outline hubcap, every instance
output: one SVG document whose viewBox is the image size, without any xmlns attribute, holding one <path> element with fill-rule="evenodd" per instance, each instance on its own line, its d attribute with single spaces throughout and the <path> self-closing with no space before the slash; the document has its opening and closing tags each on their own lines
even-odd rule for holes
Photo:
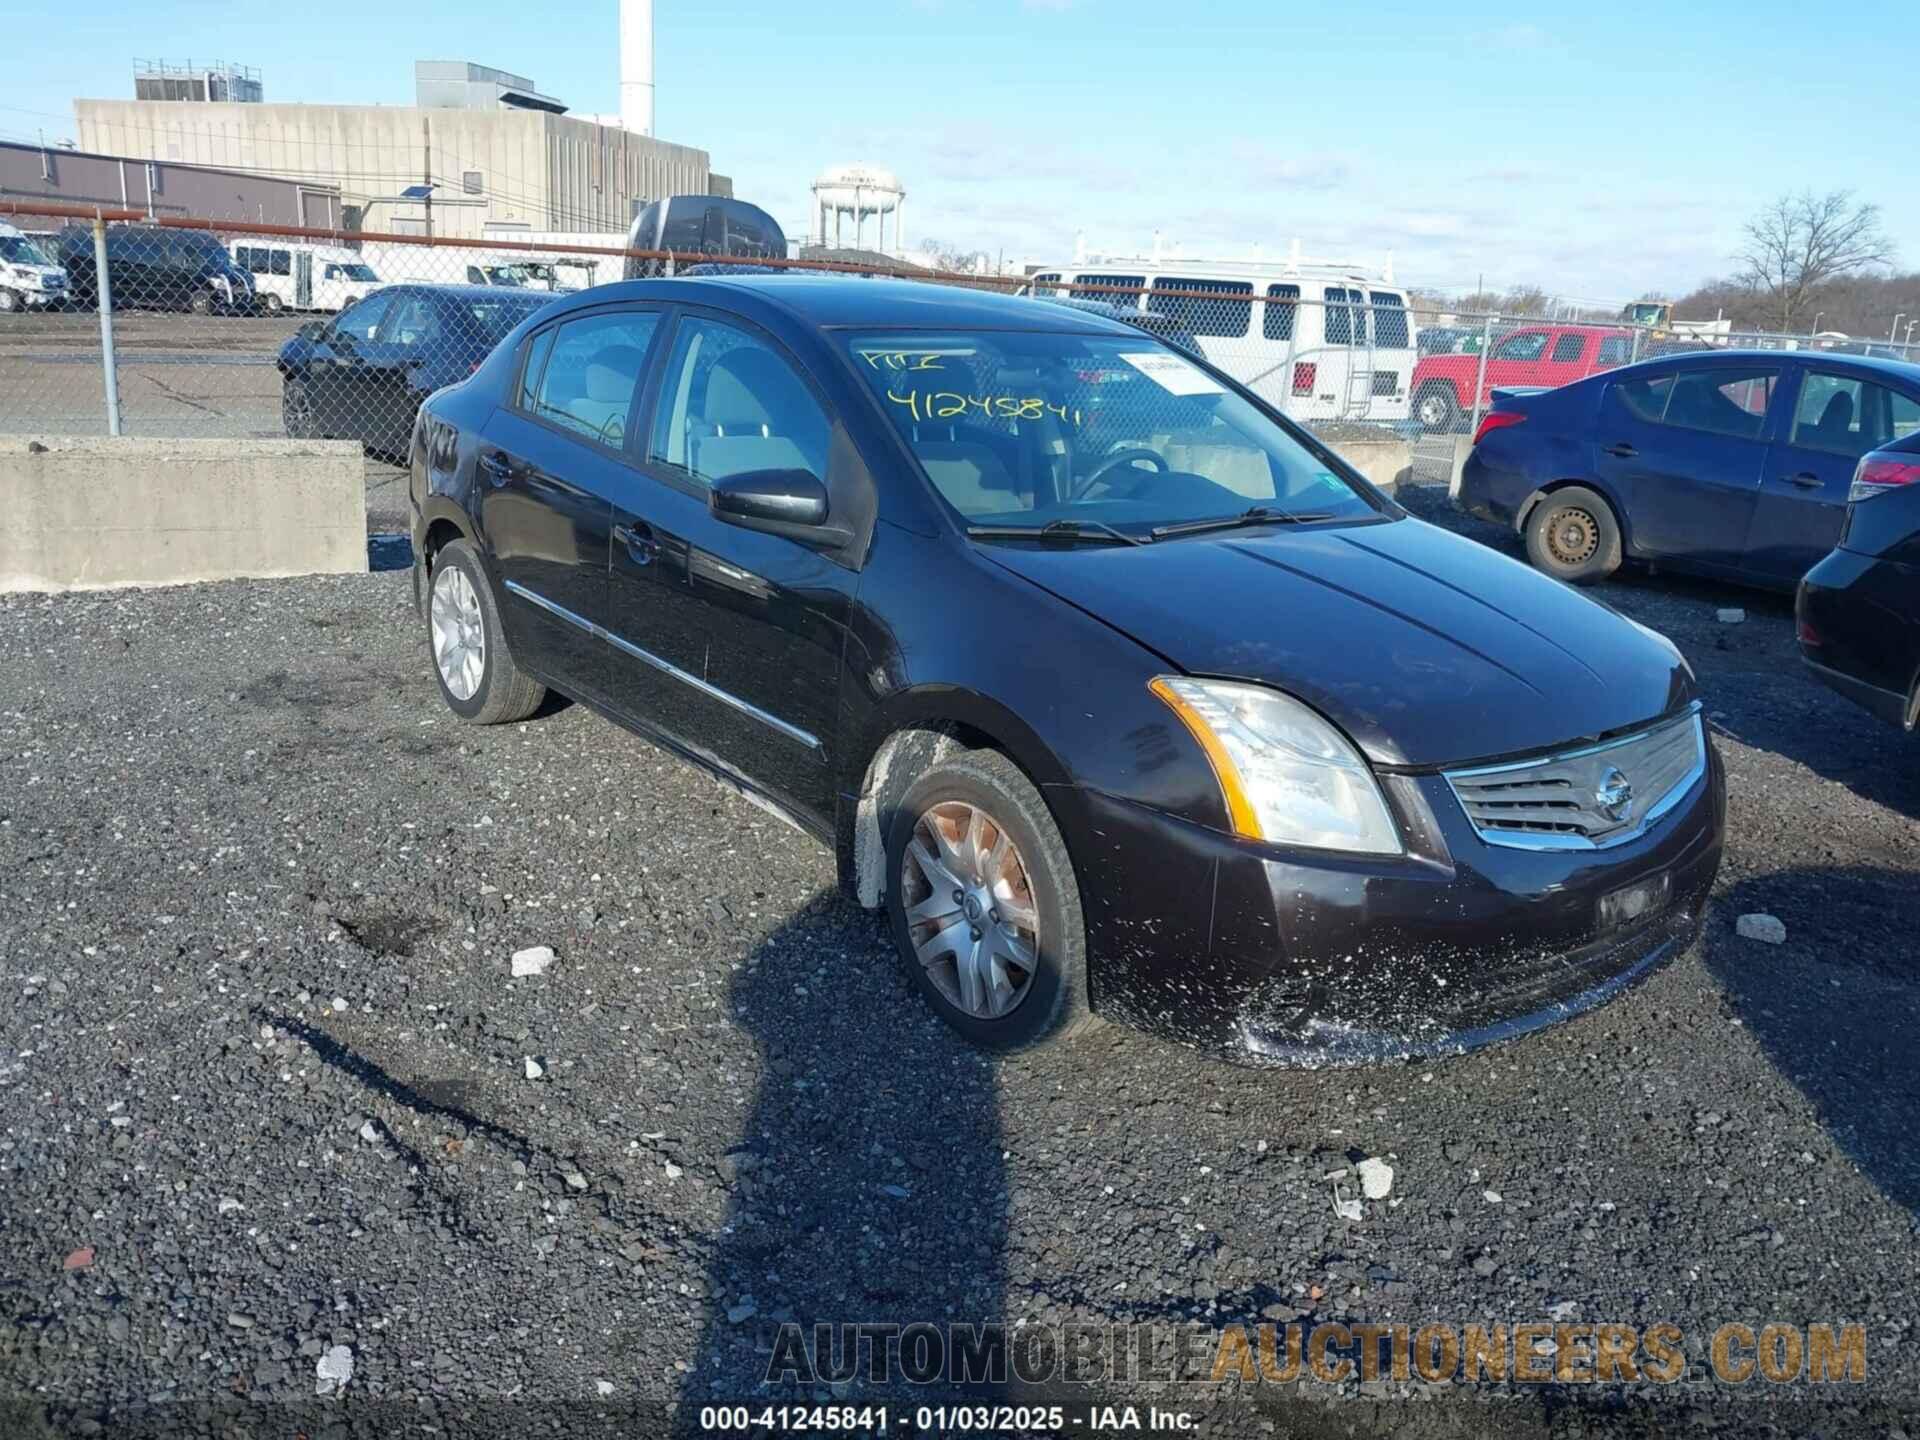
<svg viewBox="0 0 1920 1440">
<path fill-rule="evenodd" d="M 1563 511 L 1552 517 L 1546 531 L 1548 549 L 1555 560 L 1564 564 L 1579 564 L 1590 558 L 1599 546 L 1599 528 L 1594 517 L 1585 510 L 1574 508 Z"/>
<path fill-rule="evenodd" d="M 1027 994 L 1036 968 L 1040 942 L 1037 909 L 1027 869 L 1010 835 L 987 813 L 963 801 L 937 803 L 919 817 L 903 858 L 902 888 L 908 930 L 917 960 L 946 999 L 974 1019 L 998 1019 L 1010 1013 Z"/>
<path fill-rule="evenodd" d="M 284 393 L 283 404 L 288 420 L 297 423 L 303 423 L 308 419 L 311 407 L 309 399 L 303 386 L 296 384 L 288 387 Z"/>
<path fill-rule="evenodd" d="M 448 692 L 461 701 L 469 700 L 479 688 L 485 669 L 485 633 L 477 593 L 464 572 L 455 565 L 446 565 L 434 579 L 430 611 L 431 636 L 437 670 Z"/>
</svg>

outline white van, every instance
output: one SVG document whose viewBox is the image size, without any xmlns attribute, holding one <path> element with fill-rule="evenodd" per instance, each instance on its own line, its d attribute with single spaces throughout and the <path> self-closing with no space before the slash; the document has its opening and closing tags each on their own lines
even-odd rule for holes
<svg viewBox="0 0 1920 1440">
<path fill-rule="evenodd" d="M 357 250 L 259 237 L 231 241 L 229 248 L 239 268 L 250 273 L 255 284 L 255 305 L 269 313 L 291 310 L 338 312 L 380 286 L 384 281 Z"/>
<path fill-rule="evenodd" d="M 1202 356 L 1290 417 L 1303 422 L 1342 420 L 1388 423 L 1408 420 L 1410 382 L 1417 354 L 1417 332 L 1403 289 L 1392 283 L 1391 270 L 1377 275 L 1353 266 L 1291 259 L 1274 262 L 1231 262 L 1159 256 L 1151 259 L 1100 257 L 1040 271 L 1028 277 L 1033 293 L 1105 301 L 1161 314 L 1193 335 Z"/>
<path fill-rule="evenodd" d="M 12 225 L 0 221 L 0 312 L 12 312 L 32 308 L 42 308 L 64 300 L 68 294 L 69 278 L 65 269 L 55 263 L 47 248 Z"/>
</svg>

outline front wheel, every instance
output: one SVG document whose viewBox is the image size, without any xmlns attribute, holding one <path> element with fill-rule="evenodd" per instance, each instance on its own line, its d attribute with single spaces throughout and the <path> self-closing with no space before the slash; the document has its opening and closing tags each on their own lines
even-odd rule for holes
<svg viewBox="0 0 1920 1440">
<path fill-rule="evenodd" d="M 984 1049 L 1004 1052 L 1066 1037 L 1089 1026 L 1085 928 L 1075 874 L 1064 840 L 1037 788 L 1003 753 L 977 749 L 943 761 L 917 780 L 900 803 L 889 840 L 887 910 L 898 949 L 914 984 L 935 1011 L 965 1038 Z"/>
<path fill-rule="evenodd" d="M 194 292 L 189 299 L 188 306 L 190 312 L 197 316 L 206 316 L 212 313 L 214 306 L 214 298 L 210 291 L 203 289 Z"/>
<path fill-rule="evenodd" d="M 1605 498 L 1587 487 L 1571 486 L 1555 491 L 1538 502 L 1526 520 L 1525 537 L 1528 559 L 1537 569 L 1571 584 L 1587 584 L 1606 578 L 1619 568 L 1623 554 L 1618 520 Z"/>
<path fill-rule="evenodd" d="M 267 316 L 278 316 L 284 308 L 284 303 L 280 296 L 270 293 L 262 297 L 261 304 Z"/>
<path fill-rule="evenodd" d="M 15 293 L 0 287 L 0 313 L 11 313 L 22 308 L 21 302 Z"/>
<path fill-rule="evenodd" d="M 546 687 L 519 668 L 507 647 L 494 594 L 479 554 L 468 540 L 450 541 L 434 556 L 427 614 L 429 647 L 435 676 L 448 707 L 465 722 L 486 725 L 517 721 L 531 715 L 545 699 Z"/>
<path fill-rule="evenodd" d="M 290 438 L 301 439 L 317 438 L 318 430 L 311 393 L 306 382 L 300 379 L 289 377 L 283 383 L 282 409 L 284 430 Z"/>
<path fill-rule="evenodd" d="M 1424 432 L 1442 434 L 1451 433 L 1458 423 L 1461 412 L 1454 393 L 1446 384 L 1432 384 L 1422 389 L 1416 401 L 1415 416 Z"/>
</svg>

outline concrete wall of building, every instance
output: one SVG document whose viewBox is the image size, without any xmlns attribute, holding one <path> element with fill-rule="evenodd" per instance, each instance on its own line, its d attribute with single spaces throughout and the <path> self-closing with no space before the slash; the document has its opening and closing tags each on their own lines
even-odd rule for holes
<svg viewBox="0 0 1920 1440">
<path fill-rule="evenodd" d="M 0 580 L 0 593 L 149 586 L 235 578 L 364 572 L 367 566 L 364 460 L 357 442 L 217 439 L 54 438 L 0 437 Z"/>
<path fill-rule="evenodd" d="M 624 230 L 636 200 L 707 191 L 710 170 L 707 152 L 553 114 L 515 109 L 475 110 L 283 104 L 196 104 L 84 99 L 74 101 L 81 144 L 90 149 L 212 166 L 223 165 L 338 184 L 344 204 L 361 208 L 360 229 L 423 233 L 428 219 L 425 207 L 391 199 L 430 174 L 438 188 L 431 216 L 434 235 L 479 238 L 487 222 L 523 223 L 542 230 Z"/>
<path fill-rule="evenodd" d="M 140 155 L 128 159 L 112 153 L 96 153 L 0 142 L 0 195 L 10 199 L 39 198 L 65 204 L 142 209 L 155 216 L 223 216 L 273 224 L 337 227 L 341 222 L 340 194 L 332 187 L 263 175 L 198 168 Z"/>
</svg>

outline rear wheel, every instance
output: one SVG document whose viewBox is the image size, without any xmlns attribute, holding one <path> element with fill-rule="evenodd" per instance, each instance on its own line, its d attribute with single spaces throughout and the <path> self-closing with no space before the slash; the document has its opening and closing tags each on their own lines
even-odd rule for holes
<svg viewBox="0 0 1920 1440">
<path fill-rule="evenodd" d="M 299 439 L 316 438 L 318 433 L 311 393 L 305 380 L 289 377 L 283 383 L 282 412 L 284 430 L 289 437 Z"/>
<path fill-rule="evenodd" d="M 1423 430 L 1429 433 L 1451 433 L 1458 423 L 1461 412 L 1454 392 L 1449 385 L 1434 383 L 1423 388 L 1416 399 L 1415 416 Z"/>
<path fill-rule="evenodd" d="M 1537 569 L 1569 583 L 1588 584 L 1605 578 L 1618 569 L 1623 555 L 1618 520 L 1605 498 L 1587 487 L 1570 486 L 1550 494 L 1536 504 L 1526 521 L 1525 538 L 1528 558 Z"/>
<path fill-rule="evenodd" d="M 1084 923 L 1076 879 L 1064 841 L 1039 792 L 1013 762 L 995 750 L 974 750 L 941 762 L 915 782 L 899 805 L 888 847 L 887 908 L 896 942 L 916 988 L 952 1027 L 981 1048 L 1003 1052 L 1065 1037 L 1089 1026 Z"/>
<path fill-rule="evenodd" d="M 434 557 L 427 610 L 428 638 L 435 676 L 447 705 L 459 718 L 474 724 L 499 724 L 523 719 L 532 714 L 546 697 L 545 686 L 519 669 L 507 647 L 494 595 L 479 555 L 469 541 L 448 542 Z"/>
<path fill-rule="evenodd" d="M 203 288 L 195 291 L 188 301 L 188 307 L 191 313 L 200 316 L 211 315 L 214 304 L 214 298 L 210 291 Z"/>
<path fill-rule="evenodd" d="M 22 308 L 19 300 L 15 293 L 0 287 L 0 313 L 9 313 Z"/>
<path fill-rule="evenodd" d="M 262 297 L 261 304 L 266 313 L 271 316 L 278 316 L 284 307 L 284 303 L 280 296 L 270 293 Z"/>
</svg>

